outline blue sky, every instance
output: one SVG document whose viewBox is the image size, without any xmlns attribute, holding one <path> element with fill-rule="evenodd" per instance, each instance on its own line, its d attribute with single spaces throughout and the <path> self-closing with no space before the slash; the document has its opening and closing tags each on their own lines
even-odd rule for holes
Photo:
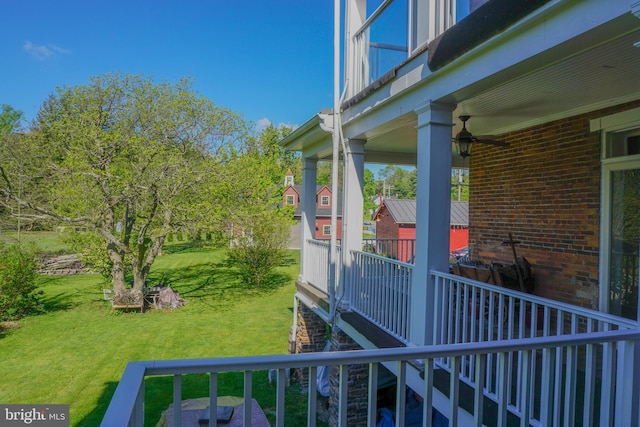
<svg viewBox="0 0 640 427">
<path fill-rule="evenodd" d="M 0 104 L 7 104 L 24 112 L 27 119 L 32 119 L 47 96 L 58 86 L 72 86 L 86 83 L 89 77 L 112 71 L 149 75 L 158 80 L 176 81 L 180 77 L 193 77 L 195 90 L 220 105 L 240 113 L 257 124 L 268 121 L 274 124 L 301 125 L 321 109 L 332 107 L 333 0 L 143 0 L 0 0 L 0 27 L 3 31 L 0 46 Z"/>
</svg>

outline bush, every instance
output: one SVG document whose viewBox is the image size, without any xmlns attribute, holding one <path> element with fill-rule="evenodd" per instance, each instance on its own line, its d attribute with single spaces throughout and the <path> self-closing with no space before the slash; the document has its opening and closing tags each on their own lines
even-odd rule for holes
<svg viewBox="0 0 640 427">
<path fill-rule="evenodd" d="M 274 268 L 282 264 L 287 258 L 287 249 L 289 241 L 289 220 L 285 217 L 273 215 L 264 215 L 260 217 L 253 217 L 251 221 L 247 221 L 231 241 L 230 248 L 228 252 L 228 260 L 231 265 L 237 268 L 244 281 L 257 287 L 269 276 Z"/>
<path fill-rule="evenodd" d="M 37 264 L 35 250 L 32 248 L 25 248 L 18 245 L 13 245 L 9 246 L 0 246 L 0 320 L 15 320 L 34 313 L 40 311 L 40 306 L 37 298 L 35 281 Z"/>
<path fill-rule="evenodd" d="M 79 259 L 94 271 L 100 274 L 103 278 L 105 283 L 112 283 L 112 264 L 110 259 L 104 242 L 100 236 L 94 231 L 71 231 L 63 234 L 63 241 L 70 246 L 73 252 L 77 254 Z"/>
</svg>

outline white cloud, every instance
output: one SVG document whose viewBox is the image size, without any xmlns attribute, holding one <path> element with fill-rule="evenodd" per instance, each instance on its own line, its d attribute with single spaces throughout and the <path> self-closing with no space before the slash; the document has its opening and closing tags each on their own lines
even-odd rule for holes
<svg viewBox="0 0 640 427">
<path fill-rule="evenodd" d="M 274 124 L 266 117 L 263 118 L 258 120 L 255 127 L 257 131 L 261 131 Z M 277 125 L 273 125 L 277 128 L 285 127 L 289 127 L 293 129 L 294 130 L 300 127 L 296 124 L 292 124 L 282 123 L 282 122 Z"/>
<path fill-rule="evenodd" d="M 277 126 L 280 127 L 289 127 L 293 130 L 297 129 L 300 126 L 296 124 L 281 123 Z"/>
<path fill-rule="evenodd" d="M 70 54 L 71 51 L 55 45 L 50 44 L 45 46 L 46 45 L 34 45 L 31 41 L 26 41 L 23 46 L 23 49 L 34 58 L 38 60 L 43 61 L 57 54 Z"/>
<path fill-rule="evenodd" d="M 267 117 L 260 119 L 256 122 L 256 129 L 257 131 L 261 131 L 265 129 L 271 125 L 272 123 Z"/>
</svg>

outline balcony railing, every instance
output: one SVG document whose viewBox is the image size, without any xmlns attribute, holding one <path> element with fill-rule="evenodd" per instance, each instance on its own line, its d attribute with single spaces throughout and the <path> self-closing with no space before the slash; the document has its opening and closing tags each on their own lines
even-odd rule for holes
<svg viewBox="0 0 640 427">
<path fill-rule="evenodd" d="M 455 23 L 456 16 L 456 3 L 451 0 L 431 0 L 427 2 L 415 2 L 411 8 L 409 0 L 381 0 L 377 8 L 369 13 L 366 20 L 359 29 L 353 32 L 351 39 L 346 41 L 350 44 L 350 58 L 346 59 L 350 69 L 348 91 L 349 97 L 354 95 L 406 60 L 414 50 L 444 32 Z"/>
<path fill-rule="evenodd" d="M 432 272 L 435 298 L 427 309 L 434 313 L 433 333 L 436 344 L 461 344 L 570 336 L 580 334 L 634 329 L 638 326 L 635 321 L 580 307 L 441 272 Z M 549 409 L 559 406 L 568 385 L 552 379 L 566 376 L 569 388 L 585 387 L 600 396 L 610 395 L 611 382 L 606 370 L 616 363 L 613 347 L 589 345 L 581 348 L 570 347 L 551 351 L 532 351 L 528 356 L 517 350 L 506 354 L 506 372 L 502 373 L 499 357 L 489 353 L 483 366 L 487 380 L 483 385 L 486 395 L 497 402 L 505 386 L 508 411 L 517 416 L 525 416 L 538 425 L 546 425 L 557 421 L 558 414 Z M 352 251 L 352 263 L 348 278 L 350 308 L 403 342 L 409 343 L 411 308 L 410 301 L 413 265 L 368 253 Z M 477 362 L 472 355 L 459 358 L 460 366 L 453 366 L 450 359 L 437 359 L 435 363 L 448 371 L 455 370 L 466 384 L 473 384 L 476 378 Z M 593 419 L 592 411 L 600 415 L 608 408 L 606 402 L 597 401 L 580 407 L 579 419 Z M 554 389 L 553 402 L 531 397 L 545 393 L 550 386 Z M 531 389 L 524 393 L 522 380 L 528 375 L 539 380 L 528 385 Z M 541 372 L 554 374 L 541 376 Z"/>
<path fill-rule="evenodd" d="M 405 343 L 409 343 L 410 296 L 413 266 L 408 264 L 373 254 L 351 251 L 352 266 L 349 278 L 349 288 L 351 292 L 351 309 L 369 320 L 384 330 Z"/>
<path fill-rule="evenodd" d="M 371 13 L 363 25 L 353 36 L 351 42 L 353 51 L 354 71 L 351 77 L 352 85 L 350 96 L 356 94 L 395 66 L 406 60 L 408 53 L 407 42 L 408 38 L 407 25 L 407 0 L 384 0 L 376 10 Z"/>
<path fill-rule="evenodd" d="M 435 312 L 433 330 L 436 344 L 448 344 L 559 337 L 638 328 L 636 322 L 604 313 L 527 294 L 444 273 L 434 272 L 435 296 L 432 307 Z M 612 392 L 608 370 L 616 361 L 613 347 L 606 345 L 586 345 L 580 348 L 574 347 L 559 348 L 552 350 L 532 350 L 527 356 L 521 351 L 506 352 L 504 372 L 500 371 L 502 365 L 497 355 L 489 354 L 483 367 L 487 380 L 483 385 L 486 395 L 496 400 L 502 398 L 499 393 L 506 393 L 504 397 L 510 411 L 519 416 L 525 416 L 540 425 L 558 425 L 560 403 L 563 394 L 570 394 L 580 385 L 594 395 L 609 396 Z M 459 359 L 459 366 L 453 367 L 449 359 L 436 360 L 437 364 L 448 369 L 456 369 L 464 382 L 473 383 L 478 365 L 473 355 Z M 605 402 L 586 399 L 579 419 L 593 419 L 594 411 L 604 418 L 610 409 Z M 539 378 L 538 382 L 526 384 L 527 391 L 522 382 L 528 378 Z M 551 396 L 552 402 L 542 399 L 532 399 L 531 396 Z"/>
<path fill-rule="evenodd" d="M 475 425 L 482 425 L 484 404 L 490 402 L 497 410 L 497 425 L 506 425 L 507 417 L 518 417 L 526 425 L 631 425 L 637 422 L 629 399 L 634 396 L 635 360 L 634 340 L 640 340 L 640 330 L 634 321 L 440 272 L 431 272 L 435 298 L 426 309 L 434 312 L 434 346 L 352 352 L 244 358 L 151 362 L 133 362 L 128 365 L 103 421 L 104 426 L 143 425 L 144 378 L 148 376 L 174 375 L 174 407 L 180 407 L 182 374 L 209 373 L 211 377 L 210 397 L 211 407 L 215 408 L 218 372 L 242 371 L 245 375 L 245 403 L 251 401 L 252 371 L 274 369 L 278 371 L 276 426 L 284 423 L 284 378 L 286 369 L 304 367 L 311 369 L 308 425 L 315 425 L 316 368 L 320 366 L 344 366 L 366 363 L 370 364 L 370 378 L 377 378 L 377 362 L 385 362 L 397 376 L 398 389 L 403 390 L 407 382 L 406 368 L 423 370 L 424 388 L 420 390 L 428 409 L 432 404 L 434 377 L 445 373 L 449 380 L 449 408 L 440 408 L 455 426 L 459 416 L 473 417 Z M 408 344 L 413 265 L 353 250 L 349 280 L 351 308 Z M 309 248 L 315 248 L 319 253 L 306 252 L 326 280 L 328 273 L 328 243 L 309 241 Z M 472 388 L 475 403 L 465 411 L 458 411 L 461 387 Z M 338 396 L 341 425 L 346 426 L 346 390 Z M 375 398 L 369 397 L 369 426 L 375 424 Z M 397 425 L 403 425 L 404 414 L 401 409 L 396 413 Z M 397 400 L 399 409 L 404 407 L 404 393 L 399 393 Z M 176 411 L 173 425 L 180 426 L 180 412 Z M 375 394 L 370 384 L 368 396 Z"/>
<path fill-rule="evenodd" d="M 305 260 L 307 267 L 305 271 L 305 281 L 312 286 L 328 295 L 329 293 L 330 271 L 331 267 L 330 262 L 330 241 L 308 240 L 305 243 Z M 341 248 L 338 244 L 337 251 L 338 273 L 336 277 L 336 283 L 338 283 L 340 278 L 341 252 Z"/>
<path fill-rule="evenodd" d="M 437 408 L 449 419 L 449 425 L 483 425 L 486 384 L 497 380 L 497 426 L 507 425 L 510 388 L 506 379 L 511 366 L 509 358 L 515 351 L 522 356 L 522 364 L 518 385 L 522 399 L 521 425 L 537 424 L 528 402 L 534 401 L 534 385 L 539 376 L 556 378 L 545 381 L 539 397 L 549 422 L 542 425 L 572 425 L 581 420 L 583 425 L 604 425 L 627 426 L 634 425 L 632 401 L 634 375 L 630 375 L 634 354 L 634 342 L 640 339 L 639 330 L 619 330 L 613 331 L 519 339 L 515 340 L 357 351 L 252 357 L 166 361 L 129 362 L 110 403 L 101 425 L 105 427 L 144 427 L 145 378 L 155 376 L 173 376 L 173 408 L 181 408 L 183 376 L 191 374 L 210 374 L 209 399 L 210 413 L 216 414 L 219 374 L 227 372 L 244 372 L 244 426 L 251 426 L 251 405 L 254 371 L 275 370 L 277 374 L 275 426 L 284 426 L 285 404 L 285 371 L 292 368 L 308 368 L 310 372 L 307 426 L 316 426 L 316 369 L 321 366 L 339 366 L 340 384 L 346 384 L 346 367 L 356 364 L 369 364 L 368 408 L 368 426 L 376 426 L 376 391 L 379 363 L 384 363 L 395 372 L 397 387 L 395 425 L 404 425 L 407 370 L 418 366 L 423 372 L 423 385 L 415 390 L 424 397 L 425 414 L 431 414 L 434 407 L 434 379 L 437 373 L 436 364 L 437 360 L 448 360 L 452 372 L 462 372 L 467 359 L 473 360 L 473 376 L 469 384 L 472 389 L 474 403 L 469 413 L 459 410 L 461 395 L 460 381 L 454 376 L 446 393 L 451 405 Z M 589 385 L 580 390 L 574 388 L 576 375 L 576 359 L 578 354 L 587 352 L 599 350 L 609 356 L 608 363 L 603 363 L 598 372 L 607 385 L 603 387 L 597 412 L 592 404 L 593 390 Z M 534 371 L 537 354 L 545 354 L 552 359 L 558 354 L 571 354 L 566 364 L 559 364 L 560 372 Z M 338 399 L 338 426 L 347 426 L 348 387 L 341 387 Z M 173 427 L 182 426 L 182 411 L 173 411 Z M 495 365 L 495 372 L 486 368 Z M 425 418 L 421 425 L 430 425 Z M 575 417 L 578 412 L 585 415 Z"/>
<path fill-rule="evenodd" d="M 432 272 L 434 278 L 436 299 L 432 304 L 436 314 L 433 327 L 439 343 L 445 344 L 570 334 L 582 332 L 636 328 L 636 321 L 504 288 L 441 272 Z M 408 342 L 409 334 L 410 305 L 409 300 L 413 265 L 366 252 L 351 251 L 352 264 L 346 288 L 350 291 L 350 308 L 402 341 Z M 307 281 L 318 289 L 328 294 L 329 254 L 329 242 L 309 240 L 307 254 L 312 261 L 308 266 Z M 406 242 L 390 239 L 382 244 L 396 249 Z"/>
</svg>

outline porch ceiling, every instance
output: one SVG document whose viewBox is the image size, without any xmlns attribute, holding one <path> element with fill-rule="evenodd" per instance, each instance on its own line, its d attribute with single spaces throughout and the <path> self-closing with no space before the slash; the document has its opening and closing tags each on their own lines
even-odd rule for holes
<svg viewBox="0 0 640 427">
<path fill-rule="evenodd" d="M 507 132 L 640 98 L 640 47 L 633 46 L 640 41 L 640 20 L 630 14 L 595 30 L 579 39 L 569 41 L 556 48 L 555 52 L 529 59 L 527 71 L 514 73 L 507 69 L 484 80 L 462 88 L 438 100 L 445 103 L 456 104 L 452 136 L 458 133 L 462 126 L 457 117 L 463 113 L 472 115 L 467 127 L 475 135 L 497 135 Z M 416 145 L 416 115 L 408 113 L 367 132 L 362 136 L 367 139 L 365 161 L 388 163 L 392 160 L 397 163 L 411 164 L 415 161 Z M 454 166 L 460 157 L 454 155 Z"/>
</svg>

